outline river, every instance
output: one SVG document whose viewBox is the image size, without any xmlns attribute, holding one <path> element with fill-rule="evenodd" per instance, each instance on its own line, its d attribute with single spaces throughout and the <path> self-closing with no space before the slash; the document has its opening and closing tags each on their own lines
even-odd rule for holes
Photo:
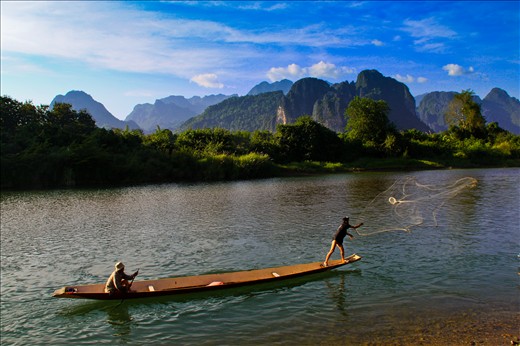
<svg viewBox="0 0 520 346">
<path fill-rule="evenodd" d="M 392 344 L 508 344 L 519 336 L 520 192 L 520 168 L 502 169 L 441 170 L 414 172 L 374 172 L 203 184 L 169 184 L 107 189 L 1 192 L 1 345 L 74 344 L 241 345 Z M 278 284 L 236 289 L 214 295 L 206 294 L 113 302 L 60 299 L 50 297 L 54 290 L 66 285 L 104 282 L 118 259 L 126 263 L 127 273 L 140 269 L 138 280 L 259 268 L 322 261 L 330 246 L 331 238 L 343 216 L 349 215 L 353 224 L 363 221 L 365 230 L 379 230 L 378 222 L 392 210 L 366 208 L 378 194 L 405 177 L 412 177 L 425 186 L 443 186 L 469 176 L 478 183 L 443 202 L 436 215 L 436 225 L 424 223 L 407 231 L 389 231 L 365 235 L 354 233 L 355 239 L 345 241 L 347 255 L 356 252 L 363 260 L 328 273 Z M 340 258 L 337 250 L 331 258 Z"/>
</svg>

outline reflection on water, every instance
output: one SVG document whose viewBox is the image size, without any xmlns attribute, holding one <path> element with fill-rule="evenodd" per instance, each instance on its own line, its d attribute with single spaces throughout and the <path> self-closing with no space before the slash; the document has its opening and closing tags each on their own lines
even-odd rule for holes
<svg viewBox="0 0 520 346">
<path fill-rule="evenodd" d="M 123 341 L 129 341 L 132 327 L 133 320 L 130 316 L 128 306 L 124 304 L 119 304 L 113 308 L 107 309 L 107 321 L 114 330 L 114 336 L 119 337 Z"/>
<path fill-rule="evenodd" d="M 503 331 L 502 316 L 518 307 L 518 251 L 520 195 L 520 169 L 498 170 L 459 170 L 406 173 L 367 173 L 192 185 L 163 185 L 101 190 L 70 190 L 39 192 L 2 192 L 1 199 L 1 326 L 2 344 L 89 344 L 98 343 L 147 344 L 281 344 L 280 340 L 294 344 L 317 344 L 329 341 L 336 344 L 364 344 L 375 338 L 381 343 L 403 340 L 406 335 L 416 336 L 459 326 L 466 311 L 479 311 L 479 317 L 467 314 L 469 322 L 495 315 Z M 345 243 L 347 254 L 359 253 L 364 259 L 344 268 L 311 278 L 303 278 L 276 286 L 256 286 L 214 295 L 195 295 L 136 301 L 89 302 L 50 298 L 54 290 L 67 284 L 104 283 L 116 261 L 121 260 L 130 268 L 140 268 L 140 279 L 144 279 L 244 270 L 309 262 L 322 261 L 329 248 L 331 237 L 345 214 L 356 220 L 364 219 L 367 230 L 376 227 L 382 211 L 364 212 L 366 206 L 380 193 L 410 174 L 425 184 L 441 184 L 470 176 L 478 180 L 477 187 L 458 195 L 437 214 L 437 226 L 425 226 L 408 233 L 389 232 L 356 238 Z M 454 322 L 438 329 L 430 326 L 453 317 Z M 506 318 L 513 324 L 519 315 L 514 313 Z M 478 322 L 487 327 L 487 319 Z"/>
<path fill-rule="evenodd" d="M 113 331 L 112 335 L 116 337 L 123 342 L 130 341 L 132 329 L 137 325 L 133 319 L 129 311 L 130 309 L 129 305 L 124 301 L 103 301 L 101 302 L 95 301 L 93 302 L 85 303 L 81 302 L 77 305 L 69 306 L 60 310 L 57 315 L 65 319 L 70 319 L 72 318 L 81 320 L 89 318 L 92 318 L 106 321 L 107 325 L 111 327 Z"/>
<path fill-rule="evenodd" d="M 332 281 L 330 280 L 324 280 L 327 288 L 327 292 L 330 296 L 330 299 L 334 302 L 337 309 L 341 316 L 347 320 L 348 315 L 348 300 L 349 302 L 348 290 L 346 284 L 348 277 L 352 275 L 361 275 L 361 271 L 358 269 L 354 270 L 344 271 L 338 272 L 337 280 Z"/>
</svg>

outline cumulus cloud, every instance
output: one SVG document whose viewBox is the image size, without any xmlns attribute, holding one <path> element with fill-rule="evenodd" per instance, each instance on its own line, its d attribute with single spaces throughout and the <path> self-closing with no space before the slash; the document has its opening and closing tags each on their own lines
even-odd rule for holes
<svg viewBox="0 0 520 346">
<path fill-rule="evenodd" d="M 395 77 L 398 81 L 405 83 L 411 83 L 415 81 L 414 77 L 410 76 L 412 75 L 401 76 L 400 74 L 396 74 Z"/>
<path fill-rule="evenodd" d="M 267 76 L 270 80 L 272 82 L 286 78 L 296 80 L 305 77 L 328 78 L 337 79 L 347 74 L 350 74 L 355 72 L 354 68 L 350 68 L 320 61 L 320 62 L 308 67 L 302 67 L 296 64 L 291 64 L 286 67 L 273 67 L 268 71 Z"/>
<path fill-rule="evenodd" d="M 372 44 L 376 46 L 382 46 L 385 44 L 382 41 L 375 39 L 371 41 Z"/>
<path fill-rule="evenodd" d="M 466 75 L 474 73 L 474 68 L 470 66 L 467 70 L 463 67 L 457 64 L 448 64 L 442 67 L 443 70 L 448 71 L 448 75 L 451 76 L 459 76 Z"/>
<path fill-rule="evenodd" d="M 416 82 L 419 83 L 423 83 L 427 82 L 427 78 L 423 77 L 418 77 L 416 78 L 408 74 L 405 76 L 399 75 L 401 74 L 397 74 L 393 77 L 397 80 L 404 83 L 412 83 Z"/>
<path fill-rule="evenodd" d="M 267 76 L 272 82 L 275 81 L 287 78 L 292 79 L 298 79 L 303 77 L 305 73 L 304 73 L 302 68 L 298 65 L 293 63 L 287 66 L 286 68 L 282 67 L 273 67 L 268 71 Z"/>
<path fill-rule="evenodd" d="M 195 76 L 190 79 L 190 81 L 195 83 L 199 85 L 200 86 L 207 88 L 216 88 L 220 89 L 224 87 L 224 84 L 223 84 L 218 81 L 218 77 L 217 75 L 212 73 L 207 73 L 209 74 L 200 74 Z"/>
</svg>

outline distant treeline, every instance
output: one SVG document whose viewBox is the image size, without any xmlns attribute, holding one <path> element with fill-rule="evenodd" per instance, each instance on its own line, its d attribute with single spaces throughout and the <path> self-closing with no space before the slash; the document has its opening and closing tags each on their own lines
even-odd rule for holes
<svg viewBox="0 0 520 346">
<path fill-rule="evenodd" d="M 344 133 L 337 134 L 307 117 L 301 117 L 294 124 L 277 126 L 276 131 L 234 132 L 222 129 L 187 130 L 181 133 L 158 128 L 154 134 L 144 135 L 142 131 L 98 128 L 90 115 L 84 111 L 76 111 L 68 104 L 57 104 L 51 109 L 47 106 L 36 106 L 29 102 L 20 102 L 4 95 L 1 99 L 0 129 L 1 133 L 1 189 L 27 189 L 129 185 L 147 183 L 251 179 L 279 176 L 299 172 L 332 171 L 369 168 L 417 168 L 422 166 L 441 167 L 518 166 L 520 161 L 520 137 L 503 130 L 495 123 L 485 124 L 483 118 L 469 116 L 460 111 L 468 104 L 461 104 L 451 115 L 455 123 L 444 133 L 428 134 L 413 130 L 398 132 L 388 120 L 388 108 L 385 102 L 361 98 L 353 99 L 346 112 L 347 126 Z"/>
</svg>

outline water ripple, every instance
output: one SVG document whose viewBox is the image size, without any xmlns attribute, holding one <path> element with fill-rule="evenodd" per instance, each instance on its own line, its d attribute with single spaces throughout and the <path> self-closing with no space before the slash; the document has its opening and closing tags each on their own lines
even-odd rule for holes
<svg viewBox="0 0 520 346">
<path fill-rule="evenodd" d="M 404 175 L 400 173 L 374 173 L 193 185 L 173 184 L 102 190 L 67 190 L 43 192 L 1 193 L 1 325 L 2 343 L 17 345 L 34 344 L 93 344 L 97 343 L 226 345 L 233 344 L 318 344 L 322 343 L 357 344 L 370 341 L 367 336 L 388 333 L 399 336 L 415 333 L 423 323 L 469 309 L 506 311 L 517 302 L 519 209 L 520 169 L 502 170 L 458 170 L 413 173 L 419 181 L 440 182 L 473 175 L 478 181 L 477 188 L 453 201 L 440 215 L 443 221 L 436 227 L 424 227 L 410 232 L 392 232 L 370 237 L 357 236 L 344 242 L 348 253 L 359 252 L 364 259 L 353 265 L 313 279 L 306 278 L 288 283 L 235 290 L 217 295 L 199 295 L 119 302 L 93 302 L 58 300 L 50 297 L 53 290 L 68 284 L 104 282 L 118 259 L 124 261 L 130 272 L 140 268 L 140 279 L 231 271 L 323 260 L 340 219 L 347 214 L 353 219 L 377 220 L 378 215 L 361 215 L 367 202 Z"/>
</svg>

